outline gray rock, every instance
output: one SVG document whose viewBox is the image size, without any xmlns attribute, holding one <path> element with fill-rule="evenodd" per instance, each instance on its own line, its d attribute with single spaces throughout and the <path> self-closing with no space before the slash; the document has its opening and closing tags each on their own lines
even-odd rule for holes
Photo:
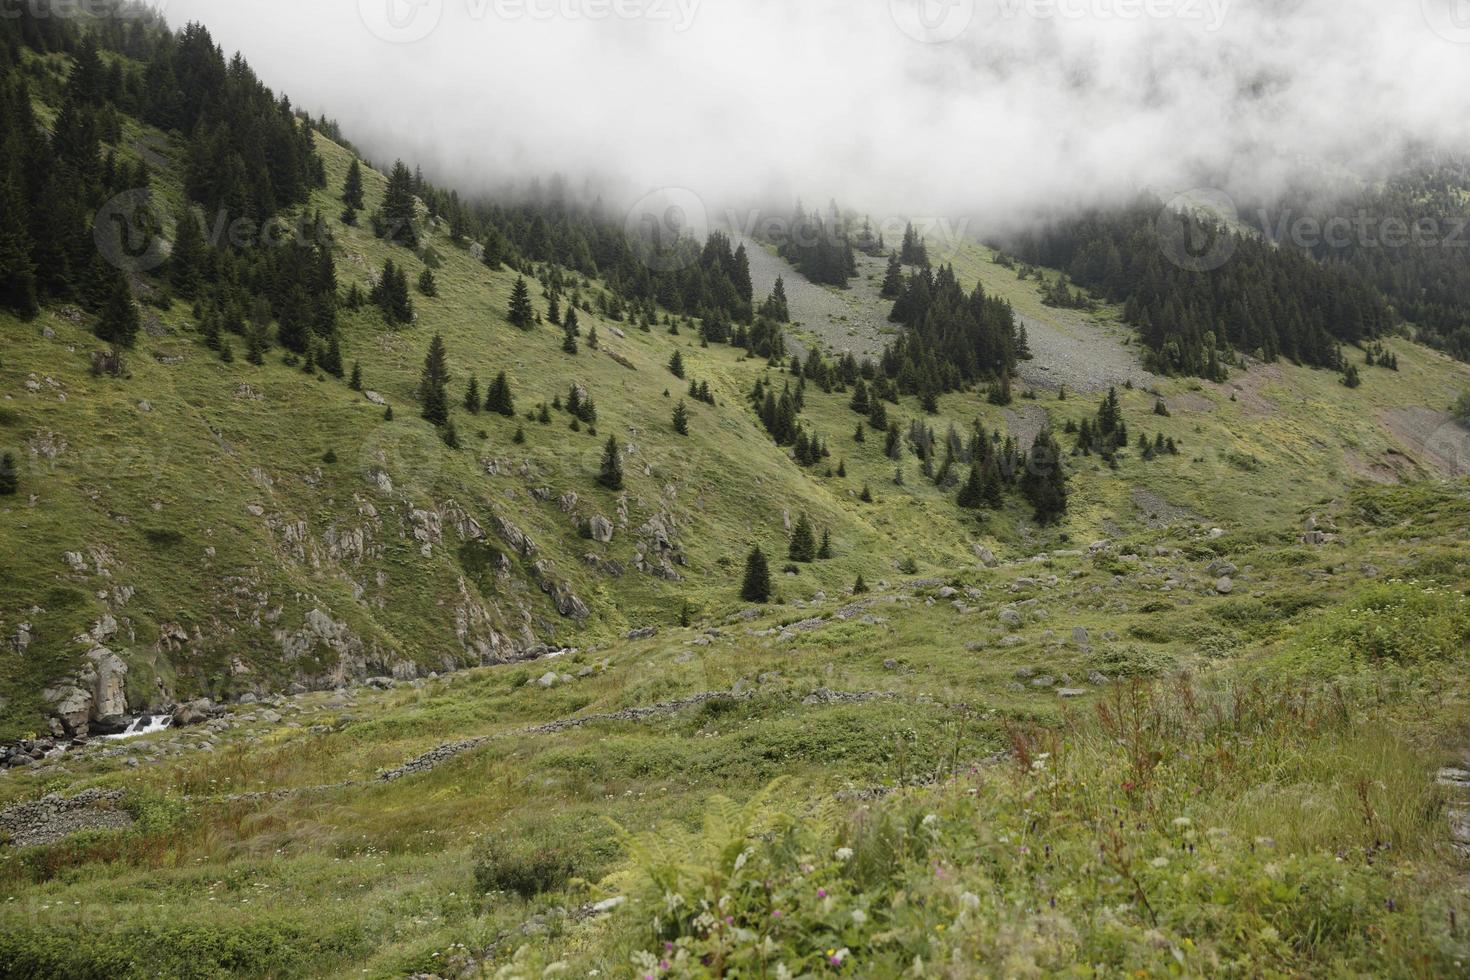
<svg viewBox="0 0 1470 980">
<path fill-rule="evenodd" d="M 1217 593 L 1223 595 L 1228 595 L 1233 591 L 1234 587 L 1233 581 L 1227 576 L 1223 576 L 1215 582 L 1214 588 Z"/>
<path fill-rule="evenodd" d="M 1072 631 L 1072 643 L 1079 648 L 1086 648 L 1090 646 L 1090 635 L 1086 628 L 1079 626 L 1075 626 Z"/>
<path fill-rule="evenodd" d="M 1084 696 L 1089 693 L 1087 689 L 1079 688 L 1059 688 L 1056 693 L 1061 697 L 1066 698 L 1074 698 Z"/>
<path fill-rule="evenodd" d="M 989 548 L 978 544 L 972 545 L 972 550 L 975 555 L 986 568 L 993 568 L 998 566 L 1000 562 Z"/>
<path fill-rule="evenodd" d="M 602 543 L 610 543 L 613 537 L 614 529 L 612 522 L 602 515 L 598 514 L 589 519 L 588 526 L 592 539 Z"/>
<path fill-rule="evenodd" d="M 1235 575 L 1238 570 L 1235 564 L 1225 559 L 1216 559 L 1207 566 L 1207 571 L 1210 576 L 1217 578 L 1231 576 Z"/>
<path fill-rule="evenodd" d="M 1000 610 L 998 614 L 999 622 L 1005 625 L 1014 627 L 1022 624 L 1022 618 L 1020 613 L 1016 609 L 1009 607 L 1005 607 Z"/>
<path fill-rule="evenodd" d="M 537 684 L 545 689 L 553 686 L 559 681 L 558 675 L 553 671 L 548 671 L 537 680 Z"/>
</svg>

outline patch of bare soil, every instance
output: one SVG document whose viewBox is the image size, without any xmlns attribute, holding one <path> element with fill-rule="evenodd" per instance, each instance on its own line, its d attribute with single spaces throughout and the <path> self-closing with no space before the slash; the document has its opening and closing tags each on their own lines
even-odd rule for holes
<svg viewBox="0 0 1470 980">
<path fill-rule="evenodd" d="M 1386 409 L 1379 413 L 1380 420 L 1390 433 L 1405 449 L 1409 458 L 1427 471 L 1441 477 L 1454 477 L 1470 475 L 1470 428 L 1459 422 L 1448 412 L 1421 407 Z"/>
</svg>

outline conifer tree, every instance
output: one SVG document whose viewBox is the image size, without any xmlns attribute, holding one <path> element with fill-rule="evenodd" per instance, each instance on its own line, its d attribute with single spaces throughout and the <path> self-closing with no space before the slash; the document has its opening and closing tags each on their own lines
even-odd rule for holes
<svg viewBox="0 0 1470 980">
<path fill-rule="evenodd" d="M 415 210 L 413 178 L 403 161 L 397 161 L 389 177 L 382 208 L 374 217 L 375 232 L 390 242 L 413 248 L 418 246 L 418 237 L 414 224 Z"/>
<path fill-rule="evenodd" d="M 904 290 L 904 279 L 902 266 L 897 252 L 890 252 L 887 268 L 882 286 L 880 295 L 887 299 L 897 299 Z"/>
<path fill-rule="evenodd" d="M 766 558 L 758 545 L 749 554 L 747 558 L 744 578 L 740 595 L 746 602 L 765 603 L 769 601 L 772 589 L 769 570 Z"/>
<path fill-rule="evenodd" d="M 360 363 L 354 360 L 349 382 L 349 389 L 356 391 L 362 391 L 362 376 Z"/>
<path fill-rule="evenodd" d="M 680 400 L 674 408 L 673 413 L 672 420 L 674 431 L 678 434 L 687 436 L 689 433 L 689 416 L 683 400 Z"/>
<path fill-rule="evenodd" d="M 186 205 L 178 212 L 176 236 L 168 262 L 168 268 L 170 283 L 178 294 L 187 298 L 193 298 L 200 287 L 205 257 L 205 245 L 203 233 L 194 208 Z"/>
<path fill-rule="evenodd" d="M 466 410 L 473 414 L 478 414 L 481 410 L 482 404 L 479 384 L 476 376 L 472 373 L 468 382 L 464 399 L 464 403 Z"/>
<path fill-rule="evenodd" d="M 420 293 L 428 297 L 435 297 L 438 295 L 437 290 L 437 283 L 432 271 L 426 267 L 421 274 L 417 283 L 417 287 Z"/>
<path fill-rule="evenodd" d="M 564 331 L 564 336 L 562 344 L 562 351 L 568 354 L 574 355 L 578 353 L 578 346 L 577 335 L 574 328 L 570 325 L 572 321 L 569 316 L 568 321 L 568 326 Z"/>
<path fill-rule="evenodd" d="M 334 331 L 329 340 L 326 348 L 319 360 L 320 365 L 325 372 L 340 379 L 344 373 L 344 369 L 338 334 Z"/>
<path fill-rule="evenodd" d="M 984 502 L 983 483 L 980 470 L 980 463 L 976 462 L 971 465 L 966 483 L 962 487 L 957 498 L 957 503 L 961 508 L 972 509 L 978 509 Z"/>
<path fill-rule="evenodd" d="M 533 328 L 535 316 L 528 287 L 524 277 L 518 276 L 513 288 L 507 316 L 510 323 L 523 330 L 529 330 Z"/>
<path fill-rule="evenodd" d="M 854 595 L 866 594 L 870 590 L 860 572 L 854 583 L 852 591 Z"/>
<path fill-rule="evenodd" d="M 446 420 L 440 430 L 441 437 L 446 446 L 452 449 L 456 449 L 460 448 L 460 444 L 455 423 L 451 420 Z"/>
<path fill-rule="evenodd" d="M 829 529 L 824 528 L 820 545 L 818 549 L 816 557 L 820 560 L 830 560 L 833 556 Z"/>
<path fill-rule="evenodd" d="M 869 485 L 865 483 L 861 492 L 859 499 L 865 503 L 871 503 L 875 501 Z"/>
<path fill-rule="evenodd" d="M 113 278 L 113 285 L 95 329 L 96 336 L 118 347 L 132 347 L 140 328 L 139 316 L 126 276 L 118 272 Z"/>
<path fill-rule="evenodd" d="M 793 562 L 809 563 L 814 560 L 817 547 L 811 523 L 807 515 L 803 512 L 793 528 L 789 544 L 788 556 Z"/>
<path fill-rule="evenodd" d="M 557 293 L 553 291 L 550 295 L 548 301 L 547 320 L 555 325 L 561 326 L 561 314 L 560 305 Z"/>
<path fill-rule="evenodd" d="M 484 403 L 485 410 L 494 412 L 506 417 L 512 417 L 515 413 L 513 397 L 506 373 L 501 370 L 488 388 Z"/>
<path fill-rule="evenodd" d="M 619 448 L 615 438 L 610 435 L 603 452 L 598 482 L 604 487 L 615 492 L 623 489 L 623 471 Z"/>
<path fill-rule="evenodd" d="M 1020 481 L 1021 491 L 1033 507 L 1036 521 L 1044 525 L 1055 523 L 1065 514 L 1067 505 L 1066 477 L 1062 465 L 1060 452 L 1049 430 L 1043 429 L 1035 438 Z"/>
<path fill-rule="evenodd" d="M 668 370 L 677 378 L 682 380 L 685 376 L 684 366 L 681 352 L 676 350 L 668 362 Z"/>
<path fill-rule="evenodd" d="M 359 161 L 355 157 L 351 163 L 343 185 L 342 198 L 345 205 L 355 211 L 361 211 L 364 207 L 362 173 Z"/>
<path fill-rule="evenodd" d="M 418 396 L 422 405 L 422 417 L 436 426 L 443 426 L 449 421 L 446 388 L 449 378 L 445 347 L 441 336 L 437 333 L 432 340 L 425 361 L 418 390 Z"/>
<path fill-rule="evenodd" d="M 19 488 L 19 474 L 15 457 L 12 452 L 7 451 L 0 455 L 0 496 L 8 496 L 15 495 Z"/>
</svg>

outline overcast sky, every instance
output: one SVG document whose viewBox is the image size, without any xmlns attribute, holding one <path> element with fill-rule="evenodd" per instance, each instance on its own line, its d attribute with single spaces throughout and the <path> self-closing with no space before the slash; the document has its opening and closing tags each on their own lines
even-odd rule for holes
<svg viewBox="0 0 1470 980">
<path fill-rule="evenodd" d="M 1371 172 L 1417 140 L 1456 150 L 1470 146 L 1470 0 L 247 0 L 169 0 L 161 5 L 172 25 L 203 21 L 228 54 L 240 49 L 266 81 L 311 111 L 326 111 L 375 162 L 402 155 L 442 181 L 466 188 L 558 170 L 574 180 L 592 174 L 619 179 L 632 194 L 664 186 L 687 187 L 715 207 L 757 196 L 832 198 L 861 209 L 917 214 L 1065 204 L 1149 188 L 1165 195 L 1200 184 L 1246 188 L 1296 169 Z"/>
</svg>

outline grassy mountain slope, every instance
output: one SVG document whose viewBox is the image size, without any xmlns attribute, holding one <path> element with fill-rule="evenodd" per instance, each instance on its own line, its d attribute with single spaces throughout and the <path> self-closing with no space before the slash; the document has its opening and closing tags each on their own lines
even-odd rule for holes
<svg viewBox="0 0 1470 980">
<path fill-rule="evenodd" d="M 910 585 L 717 623 L 536 664 L 493 667 L 394 688 L 311 694 L 236 708 L 220 721 L 68 756 L 63 765 L 0 780 L 0 805 L 48 791 L 118 790 L 132 829 L 78 836 L 46 847 L 0 850 L 0 944 L 12 975 L 474 975 L 535 976 L 555 962 L 572 975 L 630 975 L 646 950 L 654 974 L 707 975 L 699 961 L 721 946 L 735 961 L 819 972 L 839 948 L 859 976 L 894 976 L 920 958 L 940 975 L 1026 975 L 1088 962 L 1101 972 L 1157 970 L 1445 975 L 1470 952 L 1452 917 L 1470 910 L 1463 880 L 1446 864 L 1448 790 L 1433 783 L 1434 768 L 1461 758 L 1468 715 L 1462 656 L 1470 633 L 1457 557 L 1470 507 L 1464 488 L 1363 489 L 1319 516 L 1337 542 L 1303 546 L 1295 521 L 1213 536 L 1194 528 L 1139 532 L 1103 548 Z M 703 901 L 723 895 L 724 939 L 691 921 Z M 389 782 L 377 777 L 442 744 L 452 751 Z M 1236 564 L 1237 593 L 1217 595 L 1211 562 Z"/>
<path fill-rule="evenodd" d="M 433 226 L 419 257 L 332 220 L 341 283 L 367 286 L 389 256 L 417 272 L 435 266 L 439 297 L 416 296 L 417 323 L 390 331 L 371 307 L 343 315 L 344 359 L 361 362 L 365 385 L 395 407 L 393 422 L 359 392 L 280 364 L 222 363 L 202 345 L 183 304 L 148 311 L 149 325 L 121 380 L 90 376 L 88 323 L 73 311 L 50 309 L 34 323 L 6 322 L 4 432 L 25 466 L 21 496 L 10 498 L 3 542 L 9 580 L 0 632 L 30 639 L 5 651 L 3 718 L 11 735 L 39 729 L 44 690 L 78 669 L 99 641 L 127 660 L 130 710 L 203 693 L 219 696 L 391 672 L 403 676 L 521 655 L 543 644 L 605 642 L 636 626 L 673 622 L 686 599 L 700 615 L 735 609 L 740 561 L 751 542 L 783 555 L 786 517 L 805 511 L 831 532 L 837 557 L 780 583 L 788 599 L 891 577 L 905 558 L 928 570 L 973 566 L 972 542 L 1004 555 L 1055 546 L 1058 533 L 1035 530 L 1019 504 L 979 525 L 905 461 L 902 488 L 877 436 L 857 446 L 845 395 L 809 391 L 807 416 L 848 468 L 847 480 L 800 469 L 769 441 L 742 398 L 768 368 L 722 346 L 701 349 L 693 336 L 628 330 L 586 314 L 604 349 L 567 356 L 550 324 L 522 333 L 504 320 L 513 273 L 489 270 Z M 1364 388 L 1348 392 L 1327 372 L 1265 365 L 1218 385 L 1184 379 L 1157 382 L 1172 417 L 1153 416 L 1154 393 L 1123 391 L 1124 414 L 1135 430 L 1175 437 L 1184 455 L 1150 463 L 1125 459 L 1117 472 L 1081 460 L 1066 535 L 1090 540 L 1179 514 L 1214 523 L 1278 517 L 1336 496 L 1356 477 L 1429 475 L 1435 468 L 1395 430 L 1396 411 L 1442 409 L 1467 382 L 1464 367 L 1409 343 L 1392 342 L 1401 371 L 1370 370 Z M 472 371 L 483 383 L 506 369 L 522 414 L 582 383 L 599 405 L 598 435 L 571 431 L 562 412 L 549 424 L 456 412 L 463 448 L 450 452 L 417 416 L 412 393 L 429 339 L 437 332 L 446 338 L 456 397 Z M 999 410 L 978 394 L 946 396 L 932 428 L 966 431 L 976 418 L 1027 439 L 1045 417 L 1057 427 L 1094 410 L 1093 396 L 1059 401 L 1048 391 Z M 1035 322 L 1061 318 L 978 246 L 962 246 L 954 258 L 963 278 L 983 281 Z M 719 407 L 690 402 L 692 435 L 676 436 L 668 417 L 685 386 L 664 367 L 677 348 L 691 378 L 709 381 Z M 639 547 L 655 555 L 653 519 L 666 528 L 683 560 L 675 583 L 633 568 Z M 606 434 L 626 444 L 627 501 L 594 484 Z M 319 137 L 330 188 L 340 188 L 351 154 Z M 598 514 L 617 524 L 609 545 L 582 538 L 577 523 Z M 590 611 L 584 622 L 562 615 L 544 587 L 574 594 Z M 500 519 L 535 541 L 535 555 L 517 555 Z M 384 180 L 367 170 L 368 210 L 378 205 Z M 335 215 L 339 204 L 324 190 L 310 206 Z M 905 424 L 918 408 L 908 403 L 890 413 Z M 878 498 L 871 506 L 855 499 L 866 482 Z M 625 566 L 615 577 L 587 555 Z M 178 194 L 166 166 L 155 183 Z M 1099 331 L 1071 314 L 1070 331 Z M 165 137 L 137 132 L 157 153 Z M 495 573 L 502 554 L 513 571 Z"/>
</svg>

